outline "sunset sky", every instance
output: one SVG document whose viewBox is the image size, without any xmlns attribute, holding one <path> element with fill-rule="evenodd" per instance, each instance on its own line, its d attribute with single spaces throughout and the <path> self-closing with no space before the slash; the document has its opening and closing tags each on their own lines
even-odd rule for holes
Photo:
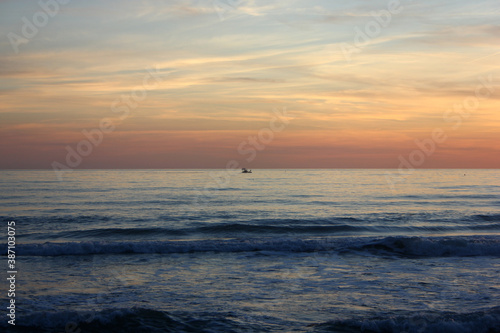
<svg viewBox="0 0 500 333">
<path fill-rule="evenodd" d="M 48 5 L 43 9 L 39 1 L 0 1 L 0 168 L 52 168 L 55 162 L 70 168 L 225 168 L 228 161 L 235 160 L 242 166 L 254 168 L 398 168 L 402 158 L 421 168 L 500 168 L 500 4 L 499 0 L 419 1 L 316 0 L 284 1 L 239 0 L 119 1 L 41 0 Z M 102 133 L 99 125 L 112 124 L 115 128 Z M 69 150 L 77 153 L 79 148 L 83 156 L 68 158 Z M 94 133 L 93 142 L 88 151 L 89 138 L 84 133 Z M 439 143 L 432 138 L 435 131 L 441 133 Z M 286 122 L 276 118 L 278 114 L 287 114 Z M 253 146 L 250 137 L 258 142 Z"/>
</svg>

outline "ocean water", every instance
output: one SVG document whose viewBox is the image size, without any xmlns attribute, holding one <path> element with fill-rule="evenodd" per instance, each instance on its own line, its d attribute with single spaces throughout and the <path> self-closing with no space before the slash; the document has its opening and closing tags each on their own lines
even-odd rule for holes
<svg viewBox="0 0 500 333">
<path fill-rule="evenodd" d="M 6 250 L 8 221 L 16 222 L 16 325 L 13 331 L 6 315 L 8 282 L 3 277 L 1 297 L 3 312 L 0 330 L 22 332 L 361 332 L 500 332 L 500 170 L 416 170 L 391 188 L 387 181 L 387 173 L 396 174 L 395 170 L 255 170 L 251 175 L 213 170 L 77 170 L 59 182 L 52 171 L 4 171 L 0 173 L 0 200 L 3 244 Z M 8 266 L 4 251 L 2 268 Z"/>
</svg>

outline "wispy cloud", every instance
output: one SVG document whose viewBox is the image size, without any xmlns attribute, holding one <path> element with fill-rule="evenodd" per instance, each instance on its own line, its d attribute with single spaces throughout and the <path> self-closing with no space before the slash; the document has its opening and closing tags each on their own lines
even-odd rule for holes
<svg viewBox="0 0 500 333">
<path fill-rule="evenodd" d="M 0 70 L 0 135 L 4 140 L 0 153 L 20 151 L 42 161 L 28 164 L 42 167 L 59 152 L 55 148 L 81 140 L 81 129 L 95 127 L 103 117 L 117 117 L 110 108 L 113 101 L 140 86 L 146 68 L 157 66 L 165 79 L 112 135 L 89 164 L 104 166 L 114 157 L 124 165 L 140 156 L 160 164 L 166 161 L 151 155 L 182 156 L 182 166 L 191 165 L 197 154 L 217 156 L 209 163 L 212 167 L 235 152 L 233 145 L 267 125 L 272 108 L 285 106 L 294 112 L 296 119 L 279 140 L 261 156 L 272 165 L 279 164 L 273 156 L 286 156 L 286 163 L 302 160 L 302 154 L 309 154 L 311 166 L 335 165 L 335 157 L 343 156 L 341 165 L 363 165 L 376 155 L 387 161 L 380 164 L 390 166 L 392 156 L 410 146 L 414 137 L 425 137 L 435 126 L 443 126 L 442 113 L 474 92 L 478 76 L 493 73 L 497 81 L 500 59 L 497 47 L 499 43 L 498 4 L 492 0 L 469 1 L 401 2 L 404 9 L 348 63 L 339 48 L 340 43 L 353 43 L 356 31 L 375 19 L 372 13 L 387 9 L 387 1 L 341 1 L 255 0 L 240 1 L 226 20 L 220 20 L 212 0 L 91 1 L 70 2 L 28 43 L 22 46 L 18 55 L 14 54 L 6 36 L 10 32 L 21 34 L 23 16 L 30 17 L 39 9 L 38 4 L 21 1 L 0 1 Z M 480 147 L 496 147 L 495 131 L 500 125 L 498 113 L 499 98 L 496 94 L 482 103 L 480 108 L 455 135 L 456 140 L 447 149 L 455 152 L 469 138 Z M 46 147 L 48 158 L 34 152 Z M 19 157 L 19 162 L 28 163 L 29 157 Z M 141 156 L 141 146 L 150 150 Z"/>
</svg>

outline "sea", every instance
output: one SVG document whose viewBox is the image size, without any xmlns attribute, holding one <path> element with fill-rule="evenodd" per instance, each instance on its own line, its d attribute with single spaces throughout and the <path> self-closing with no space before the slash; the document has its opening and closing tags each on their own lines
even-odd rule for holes
<svg viewBox="0 0 500 333">
<path fill-rule="evenodd" d="M 500 170 L 400 170 L 364 169 L 300 170 L 254 169 L 252 173 L 222 170 L 76 170 L 66 173 L 60 181 L 52 170 L 5 170 L 0 173 L 0 209 L 3 250 L 0 330 L 7 332 L 373 332 L 500 332 Z M 8 268 L 7 244 L 13 245 L 15 265 Z M 15 305 L 13 326 L 9 307 L 13 299 Z M 5 279 L 14 271 L 15 281 Z"/>
</svg>

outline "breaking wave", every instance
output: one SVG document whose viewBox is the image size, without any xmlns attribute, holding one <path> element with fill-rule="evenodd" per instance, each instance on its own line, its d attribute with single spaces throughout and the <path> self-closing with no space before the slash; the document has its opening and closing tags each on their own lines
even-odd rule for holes
<svg viewBox="0 0 500 333">
<path fill-rule="evenodd" d="M 154 253 L 165 254 L 174 253 L 225 252 L 273 251 L 282 252 L 298 252 L 335 251 L 341 254 L 350 253 L 368 253 L 376 255 L 387 255 L 433 257 L 492 256 L 500 256 L 500 238 L 493 236 L 468 236 L 463 237 L 387 237 L 383 238 L 365 237 L 317 238 L 306 239 L 296 238 L 267 238 L 212 240 L 155 241 L 107 241 L 53 242 L 22 244 L 18 245 L 18 255 L 36 256 L 86 255 L 103 254 L 141 254 Z"/>
</svg>

